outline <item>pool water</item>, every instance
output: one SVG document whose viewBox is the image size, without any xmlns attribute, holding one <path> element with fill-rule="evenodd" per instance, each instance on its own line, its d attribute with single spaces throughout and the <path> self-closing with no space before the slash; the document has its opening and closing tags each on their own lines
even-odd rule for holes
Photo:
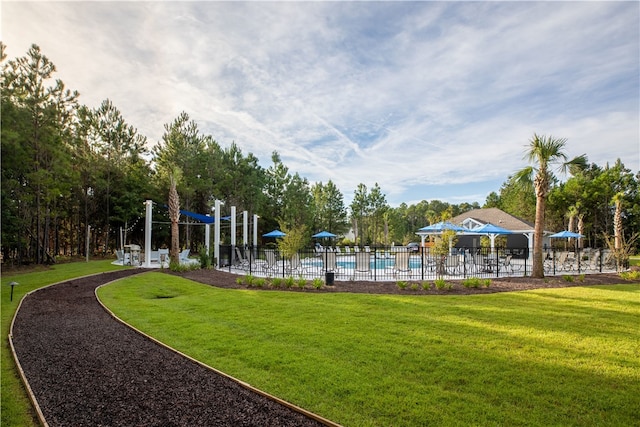
<svg viewBox="0 0 640 427">
<path fill-rule="evenodd" d="M 394 257 L 390 258 L 384 258 L 372 259 L 370 262 L 370 269 L 380 269 L 393 268 L 395 264 Z M 356 263 L 354 259 L 348 260 L 338 258 L 336 262 L 339 268 L 344 269 L 355 269 Z M 422 265 L 420 258 L 410 258 L 409 265 L 411 269 L 420 269 Z M 323 262 L 320 260 L 314 260 L 312 263 L 314 266 L 321 267 Z"/>
</svg>

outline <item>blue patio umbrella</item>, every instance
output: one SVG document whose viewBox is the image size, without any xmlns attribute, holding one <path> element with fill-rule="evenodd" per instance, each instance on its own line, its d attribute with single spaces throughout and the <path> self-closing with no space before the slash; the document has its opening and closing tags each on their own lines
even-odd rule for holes
<svg viewBox="0 0 640 427">
<path fill-rule="evenodd" d="M 480 227 L 469 230 L 469 234 L 480 234 L 487 235 L 490 239 L 491 251 L 494 252 L 495 246 L 495 238 L 499 235 L 513 234 L 513 232 L 507 229 L 494 225 L 490 223 L 486 223 Z"/>
<path fill-rule="evenodd" d="M 286 234 L 279 230 L 274 230 L 263 235 L 263 237 L 269 237 L 278 238 L 286 236 Z"/>
<path fill-rule="evenodd" d="M 442 221 L 435 224 L 430 225 L 419 229 L 416 234 L 421 236 L 430 235 L 442 235 L 446 231 L 451 230 L 457 232 L 465 232 L 469 231 L 466 227 L 459 226 L 447 221 Z M 452 253 L 453 243 L 452 238 L 450 235 L 449 244 L 449 252 Z"/>
<path fill-rule="evenodd" d="M 429 234 L 431 233 L 436 234 L 440 234 L 445 231 L 450 230 L 458 232 L 470 231 L 466 227 L 459 226 L 447 221 L 443 221 L 419 229 L 420 234 Z"/>
<path fill-rule="evenodd" d="M 486 223 L 480 227 L 468 230 L 472 233 L 492 235 L 493 234 L 497 235 L 506 234 L 513 234 L 513 232 L 507 229 L 494 225 L 490 223 Z"/>
<path fill-rule="evenodd" d="M 331 238 L 336 237 L 336 235 L 327 231 L 322 231 L 318 233 L 317 233 L 312 236 L 314 238 Z"/>
<path fill-rule="evenodd" d="M 584 237 L 584 235 L 566 230 L 551 235 L 548 237 L 553 238 L 580 238 Z"/>
</svg>

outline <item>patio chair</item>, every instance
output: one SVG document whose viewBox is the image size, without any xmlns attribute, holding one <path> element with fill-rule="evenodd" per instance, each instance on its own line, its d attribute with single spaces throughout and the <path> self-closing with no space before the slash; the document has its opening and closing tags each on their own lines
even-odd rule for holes
<svg viewBox="0 0 640 427">
<path fill-rule="evenodd" d="M 163 263 L 164 260 L 164 264 L 165 263 L 169 261 L 169 249 L 167 248 L 163 248 L 158 250 L 158 262 Z"/>
<path fill-rule="evenodd" d="M 505 272 L 509 275 L 513 274 L 515 270 L 520 268 L 522 266 L 521 265 L 512 263 L 512 255 L 507 255 L 500 265 L 499 267 L 499 271 L 501 272 Z"/>
<path fill-rule="evenodd" d="M 570 271 L 570 266 L 568 262 L 568 257 L 569 253 L 565 251 L 559 254 L 556 260 L 556 270 L 565 270 L 569 269 Z"/>
<path fill-rule="evenodd" d="M 394 278 L 400 273 L 408 273 L 409 277 L 411 277 L 412 273 L 409 263 L 410 256 L 410 252 L 395 252 L 395 258 L 393 270 Z"/>
<path fill-rule="evenodd" d="M 337 273 L 339 269 L 337 262 L 336 252 L 326 252 L 322 254 L 322 258 L 323 266 L 322 265 L 323 272 L 333 272 Z"/>
<path fill-rule="evenodd" d="M 250 248 L 246 247 L 242 251 L 244 258 L 249 264 L 251 268 L 256 269 L 257 269 L 259 265 L 264 264 L 265 260 L 259 260 L 255 249 L 252 251 Z"/>
<path fill-rule="evenodd" d="M 235 247 L 236 257 L 236 266 L 244 270 L 248 270 L 249 268 L 249 262 L 242 254 L 239 247 Z"/>
<path fill-rule="evenodd" d="M 429 274 L 435 272 L 437 267 L 437 258 L 433 256 L 429 255 L 424 257 L 423 264 L 423 269 L 425 273 Z"/>
<path fill-rule="evenodd" d="M 525 260 L 521 258 L 515 258 L 515 260 L 512 256 L 510 263 L 512 270 L 513 273 L 519 272 L 523 270 L 525 268 L 526 264 L 526 260 Z"/>
<path fill-rule="evenodd" d="M 266 260 L 266 262 L 263 266 L 263 270 L 268 274 L 271 272 L 278 272 L 277 258 L 276 255 L 275 251 L 271 249 L 269 249 L 264 251 Z"/>
<path fill-rule="evenodd" d="M 460 274 L 460 270 L 461 264 L 460 256 L 456 255 L 447 255 L 444 260 L 444 267 L 446 274 L 453 275 Z"/>
<path fill-rule="evenodd" d="M 601 255 L 599 251 L 593 254 L 588 264 L 584 267 L 588 270 L 595 271 L 599 271 L 600 269 L 600 259 Z"/>
<path fill-rule="evenodd" d="M 616 267 L 616 262 L 615 257 L 612 251 L 607 249 L 604 253 L 603 262 L 603 266 L 612 269 Z"/>
<path fill-rule="evenodd" d="M 301 276 L 307 272 L 305 267 L 302 262 L 298 253 L 295 253 L 291 258 L 286 268 L 287 273 L 291 275 L 295 273 Z"/>
<path fill-rule="evenodd" d="M 185 249 L 179 253 L 179 262 L 181 263 L 190 261 L 189 260 L 190 249 Z"/>
<path fill-rule="evenodd" d="M 370 278 L 372 274 L 371 265 L 371 259 L 370 254 L 363 252 L 359 252 L 355 254 L 355 260 L 354 279 L 359 274 L 366 274 Z"/>
<path fill-rule="evenodd" d="M 466 272 L 470 274 L 477 274 L 482 272 L 482 257 L 479 255 L 472 255 L 468 252 L 465 252 L 464 257 L 464 267 Z"/>
</svg>

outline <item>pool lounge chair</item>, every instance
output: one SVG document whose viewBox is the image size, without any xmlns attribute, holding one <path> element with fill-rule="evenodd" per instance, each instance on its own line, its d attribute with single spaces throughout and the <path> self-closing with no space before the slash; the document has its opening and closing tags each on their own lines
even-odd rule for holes
<svg viewBox="0 0 640 427">
<path fill-rule="evenodd" d="M 333 272 L 337 274 L 339 272 L 339 268 L 337 264 L 337 258 L 335 252 L 326 252 L 322 254 L 322 261 L 323 263 L 322 268 L 323 272 Z"/>
<path fill-rule="evenodd" d="M 359 274 L 366 274 L 370 279 L 372 274 L 371 265 L 371 258 L 369 253 L 363 252 L 359 252 L 355 254 L 355 266 L 353 278 L 355 279 Z"/>
<path fill-rule="evenodd" d="M 394 263 L 393 272 L 394 277 L 397 277 L 398 274 L 408 273 L 410 278 L 412 274 L 411 269 L 409 265 L 410 253 L 408 252 L 395 252 L 395 259 Z"/>
<path fill-rule="evenodd" d="M 286 265 L 286 270 L 288 274 L 292 275 L 296 273 L 300 276 L 304 275 L 307 271 L 306 267 L 302 263 L 299 254 L 295 253 L 291 258 L 287 266 Z"/>
<path fill-rule="evenodd" d="M 235 247 L 236 258 L 235 263 L 236 267 L 238 267 L 244 270 L 249 270 L 250 266 L 249 262 L 242 254 L 239 247 Z"/>
<path fill-rule="evenodd" d="M 266 264 L 263 264 L 263 269 L 268 275 L 272 273 L 278 273 L 280 269 L 278 267 L 277 257 L 275 251 L 275 250 L 270 249 L 264 251 L 266 260 Z"/>
<path fill-rule="evenodd" d="M 599 271 L 600 269 L 600 257 L 601 255 L 599 251 L 598 252 L 592 253 L 591 259 L 589 261 L 585 266 L 585 270 L 586 269 L 593 271 Z"/>
</svg>

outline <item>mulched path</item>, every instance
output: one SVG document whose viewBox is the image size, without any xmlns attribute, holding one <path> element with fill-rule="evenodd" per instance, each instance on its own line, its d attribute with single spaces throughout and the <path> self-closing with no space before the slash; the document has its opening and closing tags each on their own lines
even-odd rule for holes
<svg viewBox="0 0 640 427">
<path fill-rule="evenodd" d="M 480 294 L 511 291 L 518 291 L 545 288 L 556 288 L 577 286 L 601 285 L 627 283 L 640 283 L 640 280 L 630 281 L 624 281 L 617 273 L 603 273 L 599 274 L 573 275 L 573 282 L 568 281 L 561 276 L 550 276 L 543 279 L 533 279 L 529 277 L 512 277 L 492 278 L 489 287 L 471 288 L 464 287 L 461 280 L 446 280 L 447 285 L 451 285 L 451 289 L 437 289 L 432 279 L 424 281 L 430 285 L 427 290 L 423 289 L 423 282 L 416 280 L 409 280 L 406 288 L 402 289 L 394 282 L 390 281 L 384 282 L 341 280 L 335 280 L 333 286 L 324 286 L 319 289 L 314 288 L 310 281 L 303 290 L 295 286 L 287 289 L 282 285 L 276 289 L 280 291 L 325 293 L 330 292 L 339 292 L 381 294 L 421 295 L 457 295 Z M 171 273 L 202 283 L 222 288 L 237 289 L 248 289 L 247 285 L 237 283 L 237 279 L 242 276 L 224 271 L 200 269 L 181 273 Z M 273 286 L 263 286 L 260 290 L 274 290 Z M 254 286 L 250 289 L 258 289 Z M 413 284 L 417 285 L 412 288 Z"/>
<path fill-rule="evenodd" d="M 144 271 L 142 270 L 125 270 L 70 281 L 40 290 L 25 298 L 16 318 L 13 330 L 13 340 L 19 360 L 48 424 L 55 426 L 317 426 L 321 424 L 283 405 L 266 398 L 151 341 L 112 318 L 99 304 L 95 298 L 94 289 L 101 284 Z"/>
</svg>

